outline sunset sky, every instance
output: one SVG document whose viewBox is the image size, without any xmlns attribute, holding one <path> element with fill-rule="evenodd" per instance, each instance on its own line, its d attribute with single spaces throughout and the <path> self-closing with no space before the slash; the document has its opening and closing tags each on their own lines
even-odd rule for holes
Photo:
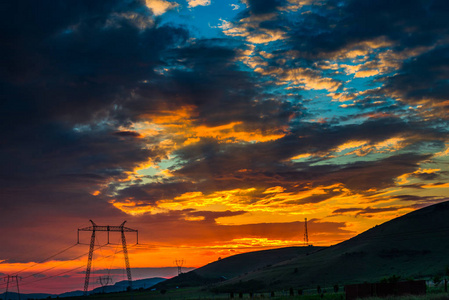
<svg viewBox="0 0 449 300">
<path fill-rule="evenodd" d="M 99 225 L 119 225 L 127 219 L 126 226 L 139 230 L 139 246 L 134 234 L 127 235 L 131 263 L 136 278 L 174 275 L 173 260 L 183 258 L 191 269 L 233 254 L 277 247 L 304 245 L 304 218 L 308 219 L 309 243 L 319 246 L 335 244 L 393 218 L 434 203 L 449 200 L 449 2 L 445 0 L 119 0 L 87 0 L 7 1 L 2 16 L 1 78 L 0 211 L 0 276 L 20 274 L 22 291 L 58 292 L 82 288 L 90 233 L 81 234 L 82 245 L 75 245 L 77 229 L 90 225 L 89 218 Z M 123 257 L 115 244 L 95 251 L 92 279 L 109 267 L 122 275 Z M 97 247 L 105 243 L 105 236 L 99 233 Z M 118 243 L 120 235 L 111 235 L 111 242 Z M 115 281 L 126 279 L 116 275 Z"/>
</svg>

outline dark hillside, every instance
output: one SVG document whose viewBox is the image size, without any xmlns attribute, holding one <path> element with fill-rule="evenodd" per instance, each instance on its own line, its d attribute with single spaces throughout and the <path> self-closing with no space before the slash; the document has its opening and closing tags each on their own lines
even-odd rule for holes
<svg viewBox="0 0 449 300">
<path fill-rule="evenodd" d="M 165 288 L 208 285 L 209 284 L 227 280 L 238 276 L 248 274 L 251 272 L 268 268 L 280 262 L 286 261 L 310 254 L 320 250 L 325 249 L 325 247 L 317 247 L 309 246 L 307 247 L 292 247 L 267 250 L 245 253 L 232 256 L 213 262 L 202 267 L 171 279 L 157 285 L 159 289 Z"/>
<path fill-rule="evenodd" d="M 449 263 L 449 202 L 444 202 L 418 210 L 375 227 L 349 240 L 306 256 L 299 256 L 292 260 L 279 263 L 271 267 L 240 277 L 236 280 L 230 280 L 221 284 L 221 289 L 225 290 L 237 285 L 241 286 L 246 282 L 252 285 L 257 282 L 266 289 L 274 289 L 294 287 L 314 287 L 319 286 L 331 288 L 334 284 L 353 283 L 378 280 L 395 275 L 404 279 L 431 277 L 438 273 L 442 274 Z"/>
</svg>

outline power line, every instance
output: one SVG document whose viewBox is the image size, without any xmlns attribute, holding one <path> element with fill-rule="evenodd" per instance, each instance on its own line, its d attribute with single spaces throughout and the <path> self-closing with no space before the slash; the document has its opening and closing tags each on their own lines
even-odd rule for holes
<svg viewBox="0 0 449 300">
<path fill-rule="evenodd" d="M 24 279 L 41 274 L 48 271 L 56 268 L 68 263 L 69 262 L 80 258 L 84 256 L 89 253 L 84 253 L 76 257 L 69 260 L 67 260 L 59 264 L 52 267 L 48 268 L 36 273 L 34 273 L 25 277 L 24 278 Z M 98 246 L 96 249 L 96 250 L 101 248 L 104 246 Z"/>
<path fill-rule="evenodd" d="M 66 274 L 71 272 L 85 267 L 85 265 L 83 265 L 59 273 L 42 278 L 32 281 L 27 282 L 21 285 L 29 285 L 38 282 L 50 279 L 61 275 Z M 100 261 L 109 257 L 113 255 L 112 254 L 107 256 L 106 256 L 103 258 L 99 259 Z M 79 258 L 88 254 L 89 253 L 84 253 L 84 254 L 75 258 L 73 259 L 75 259 Z M 31 277 L 33 275 L 23 278 L 24 279 Z M 121 250 L 117 252 L 119 253 L 123 251 Z M 133 248 L 133 246 L 130 246 L 130 248 Z M 95 249 L 96 250 L 99 248 Z"/>
<path fill-rule="evenodd" d="M 115 252 L 109 268 L 108 271 L 108 276 L 110 276 L 110 273 L 114 263 L 115 258 L 119 250 L 119 245 L 117 245 L 116 249 L 115 247 Z"/>
<path fill-rule="evenodd" d="M 39 264 L 41 264 L 48 260 L 57 256 L 69 250 L 77 245 L 78 244 L 76 244 L 69 246 L 69 247 L 62 250 L 38 262 L 34 263 L 34 264 L 23 269 L 18 271 L 15 273 L 13 274 L 17 275 L 23 272 L 24 271 L 34 267 L 35 266 Z"/>
<path fill-rule="evenodd" d="M 24 283 L 23 285 L 28 285 L 45 280 L 46 280 L 62 275 L 79 269 L 84 268 L 84 265 L 81 266 L 77 267 L 76 267 L 72 269 L 65 271 L 62 272 L 57 274 L 52 275 L 39 279 L 38 279 L 34 281 Z"/>
<path fill-rule="evenodd" d="M 80 255 L 69 260 L 67 260 L 56 265 L 43 270 L 35 273 L 33 273 L 24 277 L 22 277 L 23 280 L 27 279 L 31 277 L 34 277 L 41 274 L 59 267 L 70 262 L 71 261 L 78 259 L 88 254 L 89 253 L 84 253 Z M 46 279 L 54 277 L 55 276 L 49 276 L 51 277 L 47 277 L 40 279 L 39 279 L 36 281 L 46 280 Z M 103 244 L 103 246 L 99 246 L 96 250 L 104 246 Z M 75 268 L 77 269 L 81 268 L 79 267 Z M 85 265 L 81 266 L 84 267 L 84 266 Z M 28 284 L 27 282 L 26 284 Z"/>
</svg>

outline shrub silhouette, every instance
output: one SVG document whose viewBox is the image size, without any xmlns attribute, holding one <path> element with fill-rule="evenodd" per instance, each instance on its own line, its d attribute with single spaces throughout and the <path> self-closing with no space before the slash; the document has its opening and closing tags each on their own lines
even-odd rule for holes
<svg viewBox="0 0 449 300">
<path fill-rule="evenodd" d="M 441 283 L 442 279 L 443 278 L 439 275 L 435 275 L 433 278 L 433 282 L 435 286 L 437 286 Z"/>
</svg>

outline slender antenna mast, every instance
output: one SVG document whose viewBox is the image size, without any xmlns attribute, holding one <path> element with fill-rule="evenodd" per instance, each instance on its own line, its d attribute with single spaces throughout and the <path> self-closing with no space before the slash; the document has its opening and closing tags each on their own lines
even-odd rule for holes
<svg viewBox="0 0 449 300">
<path fill-rule="evenodd" d="M 305 218 L 305 223 L 303 224 L 305 224 L 304 239 L 304 245 L 308 245 L 308 237 L 307 222 L 307 218 Z"/>
<path fill-rule="evenodd" d="M 137 240 L 138 244 L 138 230 L 133 229 L 123 226 L 127 222 L 125 221 L 119 226 L 102 226 L 96 225 L 91 219 L 92 226 L 87 227 L 78 229 L 78 244 L 79 242 L 79 231 L 90 231 L 92 232 L 90 245 L 87 265 L 85 278 L 84 289 L 84 294 L 86 297 L 88 290 L 89 282 L 95 241 L 95 236 L 97 231 L 107 231 L 107 240 L 109 244 L 109 232 L 121 232 L 121 237 L 124 256 L 126 267 L 127 276 L 130 290 L 132 287 L 132 279 L 131 274 L 128 254 L 125 235 L 125 232 L 136 232 Z"/>
<path fill-rule="evenodd" d="M 183 260 L 175 260 L 174 262 L 178 269 L 178 277 L 181 273 L 182 275 L 182 265 L 186 262 Z"/>
</svg>

